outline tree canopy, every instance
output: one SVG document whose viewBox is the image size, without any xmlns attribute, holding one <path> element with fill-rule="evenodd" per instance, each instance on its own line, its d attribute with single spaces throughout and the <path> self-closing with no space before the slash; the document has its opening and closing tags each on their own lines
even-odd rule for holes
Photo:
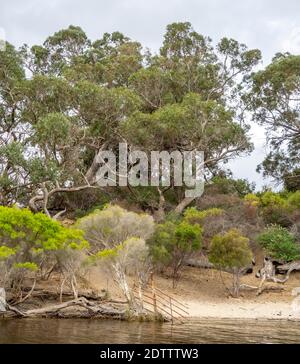
<svg viewBox="0 0 300 364">
<path fill-rule="evenodd" d="M 197 33 L 187 21 L 168 25 L 159 54 L 153 54 L 144 50 L 141 44 L 118 32 L 104 34 L 102 38 L 92 42 L 80 27 L 74 26 L 59 31 L 48 37 L 42 45 L 24 46 L 17 50 L 9 43 L 0 56 L 0 203 L 6 205 L 11 205 L 17 202 L 28 206 L 34 211 L 43 211 L 50 217 L 69 209 L 71 193 L 91 193 L 100 187 L 95 184 L 98 154 L 103 149 L 115 151 L 119 142 L 126 142 L 130 151 L 138 148 L 148 153 L 152 150 L 179 151 L 202 150 L 205 154 L 205 172 L 208 177 L 228 159 L 251 152 L 252 144 L 247 135 L 248 127 L 243 117 L 242 106 L 247 77 L 261 58 L 259 50 L 252 50 L 232 39 L 224 38 L 214 47 L 210 38 Z M 182 209 L 192 201 L 184 201 L 181 188 L 172 188 L 173 203 Z M 155 192 L 156 206 L 150 201 L 146 201 L 146 208 L 158 208 L 158 199 L 167 192 L 163 189 Z M 139 201 L 139 187 L 130 189 L 129 193 Z M 102 188 L 102 193 L 107 193 L 107 188 Z"/>
<path fill-rule="evenodd" d="M 300 118 L 299 114 L 300 106 L 300 56 L 288 54 L 277 54 L 270 65 L 263 70 L 256 73 L 252 78 L 251 92 L 249 98 L 251 108 L 254 112 L 254 119 L 258 122 L 266 127 L 267 133 L 267 138 L 270 148 L 270 152 L 258 169 L 263 171 L 265 176 L 270 176 L 280 182 L 285 182 L 286 187 L 293 189 L 299 184 L 299 174 L 297 171 L 300 165 Z"/>
</svg>

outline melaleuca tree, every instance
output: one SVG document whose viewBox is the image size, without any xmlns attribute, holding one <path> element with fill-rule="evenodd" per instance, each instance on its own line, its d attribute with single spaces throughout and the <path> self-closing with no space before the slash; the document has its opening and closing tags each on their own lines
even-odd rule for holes
<svg viewBox="0 0 300 364">
<path fill-rule="evenodd" d="M 144 239 L 132 237 L 126 240 L 112 248 L 99 251 L 92 259 L 111 274 L 116 283 L 118 284 L 131 308 L 136 310 L 141 313 L 143 312 L 142 289 L 147 285 L 152 267 L 151 257 L 149 253 L 149 248 Z M 139 299 L 137 299 L 129 285 L 127 276 L 132 276 L 135 280 L 135 284 L 139 291 Z"/>
<path fill-rule="evenodd" d="M 28 137 L 28 142 L 33 148 L 30 164 L 30 173 L 28 178 L 35 187 L 33 198 L 30 202 L 30 207 L 36 212 L 43 206 L 45 212 L 50 215 L 47 206 L 50 199 L 59 193 L 79 191 L 89 188 L 94 188 L 95 178 L 98 167 L 97 160 L 94 156 L 96 151 L 106 146 L 113 149 L 116 144 L 116 130 L 120 122 L 138 106 L 139 100 L 130 90 L 123 88 L 109 89 L 87 81 L 80 81 L 73 85 L 65 80 L 56 78 L 48 78 L 44 76 L 36 76 L 27 82 L 24 92 L 27 100 L 23 109 L 22 117 L 30 121 L 30 127 L 32 131 Z"/>
<path fill-rule="evenodd" d="M 135 301 L 134 296 L 128 281 L 128 275 L 131 274 L 136 278 L 139 286 L 147 282 L 148 275 L 151 267 L 149 255 L 145 240 L 149 238 L 153 232 L 154 226 L 153 218 L 149 215 L 145 214 L 139 214 L 128 211 L 118 206 L 107 205 L 103 210 L 97 210 L 78 220 L 75 226 L 84 231 L 84 237 L 90 244 L 90 251 L 93 256 L 94 261 L 99 263 L 100 267 L 104 267 L 110 271 L 114 280 L 120 288 L 129 304 L 135 306 Z"/>
<path fill-rule="evenodd" d="M 72 264 L 73 256 L 87 248 L 88 244 L 84 238 L 82 231 L 63 227 L 60 223 L 48 217 L 42 213 L 34 214 L 27 209 L 12 208 L 0 206 L 0 230 L 1 252 L 2 256 L 5 260 L 6 272 L 10 272 L 10 278 L 12 281 L 12 286 L 15 290 L 17 295 L 22 295 L 22 285 L 27 272 L 33 272 L 40 273 L 52 266 L 54 261 L 59 267 L 64 275 L 69 274 L 70 282 L 76 297 L 76 270 Z"/>
<path fill-rule="evenodd" d="M 15 249 L 10 248 L 6 246 L 0 246 L 0 287 L 6 287 L 8 281 L 10 277 L 11 271 L 13 265 L 12 262 L 14 257 L 16 253 Z"/>
<path fill-rule="evenodd" d="M 300 120 L 299 116 L 300 86 L 300 56 L 285 54 L 279 54 L 273 59 L 272 63 L 263 70 L 254 74 L 252 80 L 252 88 L 248 98 L 249 104 L 254 112 L 254 119 L 259 123 L 266 127 L 267 133 L 267 139 L 270 149 L 270 151 L 266 158 L 257 170 L 262 170 L 264 175 L 273 177 L 276 181 L 281 182 L 288 180 L 290 184 L 299 180 L 297 173 L 293 173 L 299 168 L 300 158 L 299 154 L 300 146 Z"/>
<path fill-rule="evenodd" d="M 180 277 L 181 272 L 187 259 L 190 258 L 193 253 L 200 250 L 202 243 L 202 229 L 199 224 L 191 224 L 186 221 L 174 221 L 170 220 L 162 224 L 158 224 L 152 237 L 148 241 L 153 258 L 155 263 L 170 268 L 173 281 L 173 287 L 175 287 Z"/>
<path fill-rule="evenodd" d="M 233 278 L 233 287 L 231 292 L 234 297 L 238 297 L 240 289 L 240 276 L 243 269 L 251 263 L 252 258 L 252 254 L 251 250 L 249 246 L 249 239 L 243 236 L 237 229 L 232 229 L 223 235 L 219 234 L 212 239 L 210 248 L 209 259 L 217 268 L 222 269 L 228 269 L 232 272 Z"/>
</svg>

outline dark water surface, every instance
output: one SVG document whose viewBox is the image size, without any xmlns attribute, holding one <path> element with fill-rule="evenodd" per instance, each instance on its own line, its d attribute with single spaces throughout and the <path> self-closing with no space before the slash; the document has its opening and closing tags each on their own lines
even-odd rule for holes
<svg viewBox="0 0 300 364">
<path fill-rule="evenodd" d="M 300 322 L 296 322 L 284 320 L 273 321 L 261 320 L 236 320 L 228 319 L 216 320 L 212 319 L 190 320 L 182 324 L 143 323 L 85 319 L 9 319 L 0 321 L 0 343 L 102 343 L 106 344 L 121 343 L 236 343 L 300 343 Z"/>
</svg>

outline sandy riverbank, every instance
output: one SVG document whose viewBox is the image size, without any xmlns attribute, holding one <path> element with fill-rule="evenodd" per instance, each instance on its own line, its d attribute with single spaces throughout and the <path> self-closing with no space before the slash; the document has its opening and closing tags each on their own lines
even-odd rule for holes
<svg viewBox="0 0 300 364">
<path fill-rule="evenodd" d="M 267 282 L 266 287 L 273 289 L 264 292 L 257 297 L 256 290 L 242 289 L 240 298 L 233 298 L 229 295 L 228 290 L 232 283 L 232 276 L 227 273 L 223 273 L 213 270 L 185 267 L 180 280 L 174 289 L 171 280 L 167 275 L 154 275 L 154 285 L 161 291 L 186 305 L 187 317 L 193 318 L 228 319 L 279 319 L 300 320 L 300 294 L 296 296 L 292 294 L 296 288 L 300 289 L 300 272 L 293 273 L 288 281 L 283 285 Z M 86 277 L 85 284 L 81 284 L 80 292 L 92 292 L 97 295 L 104 295 L 114 301 L 125 301 L 122 293 L 111 277 L 106 273 L 95 268 Z M 23 311 L 42 307 L 46 305 L 58 305 L 58 295 L 48 300 L 37 295 L 32 299 L 27 300 L 21 307 Z M 89 317 L 85 308 L 76 306 L 61 309 L 59 317 Z M 59 277 L 52 277 L 49 281 L 39 282 L 38 287 L 41 293 L 47 291 L 56 292 L 59 285 Z M 242 277 L 241 283 L 250 286 L 258 286 L 260 280 L 256 278 L 254 273 Z M 70 291 L 66 298 L 73 299 Z"/>
<path fill-rule="evenodd" d="M 292 309 L 291 304 L 280 302 L 267 302 L 263 303 L 259 302 L 243 302 L 241 299 L 234 302 L 214 303 L 210 302 L 188 301 L 190 316 L 200 318 L 216 318 L 259 319 L 285 319 L 300 320 L 300 311 L 296 312 Z"/>
<path fill-rule="evenodd" d="M 168 294 L 187 304 L 190 317 L 204 318 L 207 317 L 211 318 L 266 319 L 287 319 L 300 320 L 300 294 L 298 297 L 299 309 L 295 310 L 292 305 L 296 297 L 292 295 L 293 288 L 300 287 L 300 272 L 292 274 L 290 280 L 283 285 L 268 282 L 267 287 L 281 287 L 283 291 L 269 291 L 263 292 L 260 296 L 256 296 L 256 290 L 241 290 L 241 297 L 237 299 L 230 297 L 224 283 L 229 288 L 231 284 L 231 275 L 223 272 L 221 277 L 218 271 L 187 267 L 183 271 L 181 279 L 176 288 L 172 288 L 172 280 L 164 276 L 155 276 L 155 285 Z M 121 298 L 121 294 L 111 278 L 103 275 L 96 271 L 91 274 L 90 279 L 96 289 L 108 289 L 111 296 Z M 259 282 L 254 273 L 253 274 L 242 277 L 242 283 L 253 286 L 257 286 Z"/>
</svg>

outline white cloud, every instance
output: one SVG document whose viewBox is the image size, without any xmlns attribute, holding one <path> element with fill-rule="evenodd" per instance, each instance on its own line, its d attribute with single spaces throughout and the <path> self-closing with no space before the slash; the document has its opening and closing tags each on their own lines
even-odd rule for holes
<svg viewBox="0 0 300 364">
<path fill-rule="evenodd" d="M 291 53 L 294 54 L 300 54 L 300 26 L 294 26 L 290 31 L 284 38 L 281 42 L 281 47 L 282 51 L 286 51 Z"/>
</svg>

